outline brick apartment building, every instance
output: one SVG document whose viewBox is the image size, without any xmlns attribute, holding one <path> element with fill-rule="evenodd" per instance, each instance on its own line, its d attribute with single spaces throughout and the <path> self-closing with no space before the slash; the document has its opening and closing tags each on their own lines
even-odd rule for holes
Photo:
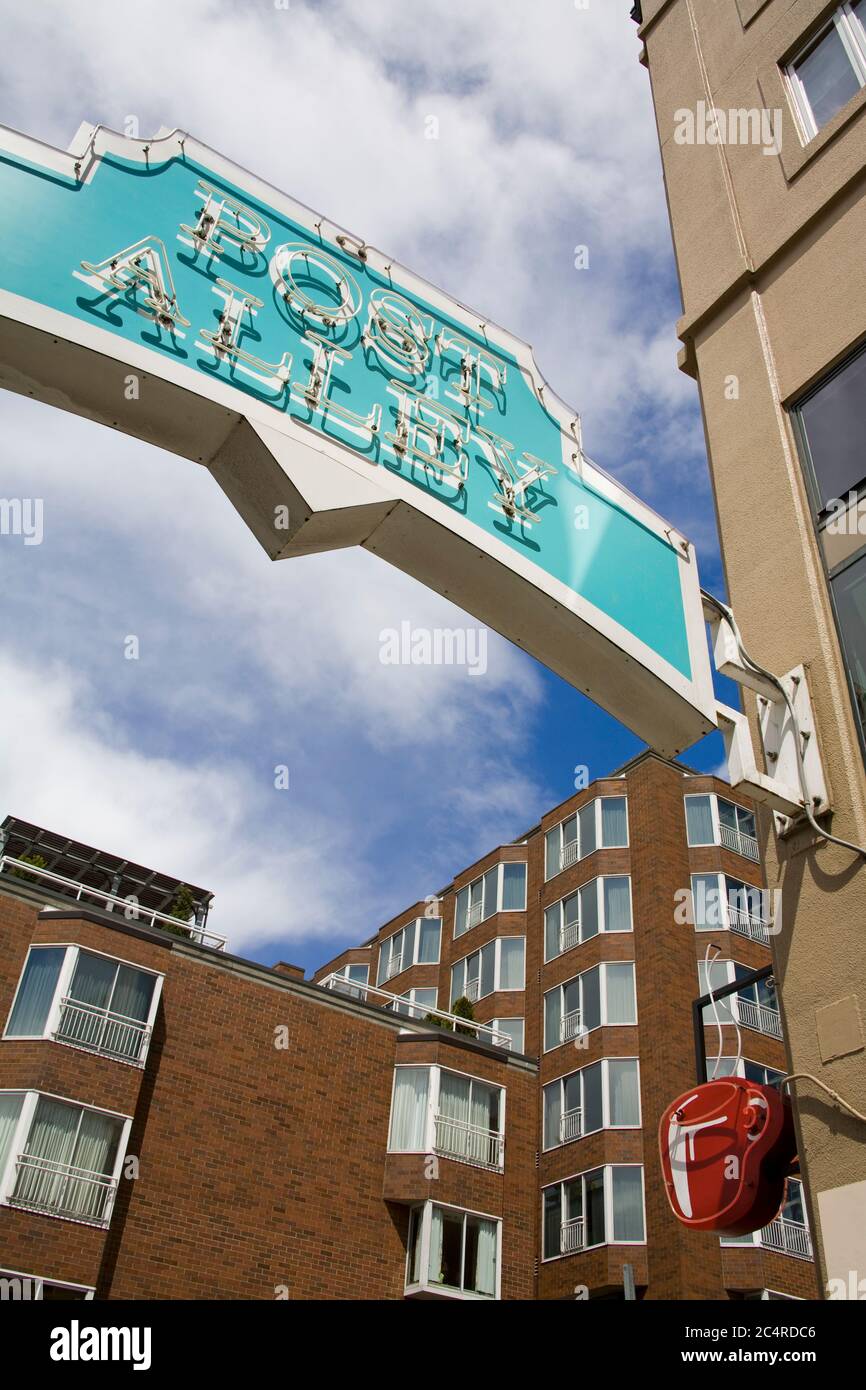
<svg viewBox="0 0 866 1390">
<path fill-rule="evenodd" d="M 627 1265 L 640 1298 L 818 1297 L 803 1195 L 793 1181 L 782 1214 L 762 1232 L 733 1243 L 686 1232 L 669 1212 L 660 1176 L 655 1128 L 663 1106 L 695 1080 L 691 1001 L 703 991 L 706 942 L 719 948 L 712 983 L 770 962 L 758 897 L 763 880 L 752 810 L 723 783 L 646 753 L 548 813 L 530 832 L 465 869 L 436 898 L 417 902 L 360 946 L 348 949 L 306 981 L 295 966 L 268 967 L 230 955 L 207 928 L 207 893 L 8 817 L 0 831 L 0 1288 L 6 1296 L 132 1299 L 343 1299 L 423 1297 L 531 1299 L 622 1297 Z M 721 1010 L 724 1068 L 768 1080 L 786 1069 L 780 1014 L 773 992 L 749 987 Z M 692 887 L 695 923 L 675 921 L 676 894 Z M 475 1019 L 456 1026 L 451 1010 L 460 996 L 472 1000 Z M 743 1059 L 737 1064 L 737 1041 L 728 1006 L 740 1017 Z M 718 1050 L 714 1026 L 705 1029 L 710 1056 Z"/>
</svg>

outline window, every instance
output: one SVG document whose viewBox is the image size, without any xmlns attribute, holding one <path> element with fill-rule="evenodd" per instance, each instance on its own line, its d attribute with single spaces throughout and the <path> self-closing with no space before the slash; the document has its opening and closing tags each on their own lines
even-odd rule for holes
<svg viewBox="0 0 866 1390">
<path fill-rule="evenodd" d="M 688 844 L 692 847 L 721 845 L 755 862 L 760 861 L 754 812 L 714 794 L 699 794 L 685 796 L 685 806 Z"/>
<path fill-rule="evenodd" d="M 787 72 L 797 111 L 807 140 L 811 140 L 866 84 L 866 1 L 856 0 L 839 6 L 829 22 L 788 67 Z"/>
<path fill-rule="evenodd" d="M 524 1052 L 524 1019 L 520 1017 L 508 1017 L 506 1018 L 494 1018 L 491 1022 L 490 1027 L 506 1035 L 510 1040 L 510 1050 L 520 1053 Z"/>
<path fill-rule="evenodd" d="M 627 800 L 625 796 L 595 798 L 568 819 L 545 834 L 545 878 L 549 879 L 600 848 L 623 848 L 628 846 Z"/>
<path fill-rule="evenodd" d="M 459 890 L 456 899 L 454 936 L 459 936 L 496 913 L 502 911 L 524 911 L 526 907 L 526 862 L 499 864 L 490 869 L 486 874 Z"/>
<path fill-rule="evenodd" d="M 0 1092 L 0 1202 L 44 1214 L 100 1226 L 108 1226 L 131 1122 L 129 1118 L 37 1092 Z"/>
<path fill-rule="evenodd" d="M 758 1245 L 766 1249 L 804 1259 L 812 1259 L 812 1243 L 805 1208 L 801 1180 L 788 1178 L 785 1200 L 779 1214 L 763 1229 L 738 1237 L 724 1236 L 720 1237 L 722 1245 Z"/>
<path fill-rule="evenodd" d="M 115 958 L 71 946 L 37 946 L 29 950 L 4 1036 L 8 1038 L 47 1038 L 139 1066 L 144 1065 L 162 984 L 162 976 L 127 964 Z"/>
<path fill-rule="evenodd" d="M 731 1024 L 735 1016 L 740 1025 L 779 1039 L 783 1036 L 774 982 L 772 976 L 752 984 L 745 985 L 734 994 L 715 1001 L 715 1008 L 720 1024 Z M 717 960 L 711 963 L 708 978 L 705 961 L 697 962 L 701 995 L 745 978 L 753 972 L 737 962 Z M 712 1004 L 707 1004 L 703 1009 L 704 1024 L 715 1025 L 715 1017 Z"/>
<path fill-rule="evenodd" d="M 761 1085 L 776 1086 L 784 1076 L 784 1072 L 752 1061 L 748 1059 L 726 1056 L 719 1058 L 716 1072 L 717 1076 L 736 1075 Z M 710 1073 L 713 1069 L 714 1064 L 707 1067 Z"/>
<path fill-rule="evenodd" d="M 464 997 L 473 1002 L 494 992 L 519 991 L 524 990 L 524 971 L 525 937 L 498 937 L 475 952 L 452 965 L 450 1001 L 452 1008 L 457 999 Z"/>
<path fill-rule="evenodd" d="M 411 922 L 381 943 L 379 952 L 377 986 L 381 986 L 398 974 L 416 964 L 439 963 L 441 928 L 441 917 L 422 917 Z"/>
<path fill-rule="evenodd" d="M 544 1049 L 549 1050 L 575 1039 L 599 1026 L 633 1024 L 637 1022 L 633 962 L 615 963 L 608 962 L 592 968 L 544 994 Z"/>
<path fill-rule="evenodd" d="M 501 1170 L 504 1160 L 504 1117 L 505 1099 L 503 1090 L 472 1077 L 435 1066 L 397 1066 L 395 1072 L 388 1151 L 434 1153 L 479 1167 Z"/>
<path fill-rule="evenodd" d="M 697 931 L 729 930 L 768 946 L 770 920 L 765 890 L 729 876 L 715 873 L 691 874 L 691 887 L 694 924 Z"/>
<path fill-rule="evenodd" d="M 351 963 L 345 965 L 331 974 L 327 981 L 322 982 L 332 989 L 353 998 L 366 1000 L 369 975 L 369 964 Z"/>
<path fill-rule="evenodd" d="M 451 1297 L 496 1299 L 499 1295 L 500 1222 L 488 1217 L 429 1202 L 410 1210 L 406 1276 L 406 1292 L 423 1290 L 446 1294 Z"/>
<path fill-rule="evenodd" d="M 65 1301 L 89 1301 L 93 1299 L 95 1291 L 93 1287 L 64 1283 L 14 1271 L 0 1269 L 0 1301 L 34 1301 L 38 1300 Z"/>
<path fill-rule="evenodd" d="M 437 1008 L 438 992 L 437 988 L 429 988 L 415 987 L 403 993 L 400 999 L 391 1006 L 394 1012 L 413 1018 L 424 1020 L 430 1011 Z"/>
<path fill-rule="evenodd" d="M 545 962 L 553 959 L 601 932 L 626 932 L 632 930 L 631 888 L 629 876 L 611 876 L 592 880 L 569 896 L 545 909 Z"/>
<path fill-rule="evenodd" d="M 619 1058 L 599 1061 L 544 1086 L 543 1101 L 543 1145 L 546 1150 L 565 1144 L 605 1128 L 640 1128 L 639 1067 L 637 1058 Z"/>
<path fill-rule="evenodd" d="M 576 1253 L 606 1243 L 645 1243 L 643 1189 L 643 1168 L 639 1165 L 609 1165 L 543 1189 L 543 1258 L 547 1260 Z"/>
</svg>

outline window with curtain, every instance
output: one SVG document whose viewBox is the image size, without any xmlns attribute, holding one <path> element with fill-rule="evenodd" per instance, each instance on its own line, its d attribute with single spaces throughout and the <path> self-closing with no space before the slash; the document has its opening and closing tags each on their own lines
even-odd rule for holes
<svg viewBox="0 0 866 1390">
<path fill-rule="evenodd" d="M 426 918 L 420 919 L 419 932 L 419 942 L 418 959 L 419 963 L 439 963 L 442 919 L 437 917 Z"/>
<path fill-rule="evenodd" d="M 701 995 L 707 994 L 712 990 L 721 988 L 732 982 L 729 962 L 720 960 L 711 962 L 708 975 L 705 960 L 698 961 L 699 985 Z M 724 1024 L 733 1022 L 732 1007 L 732 995 L 715 1001 L 715 1007 L 719 1022 Z M 716 1022 L 712 1003 L 704 1007 L 703 1013 L 704 1023 L 712 1025 Z"/>
<path fill-rule="evenodd" d="M 601 798 L 601 814 L 602 848 L 626 847 L 628 843 L 627 822 L 627 801 L 624 797 L 607 797 Z"/>
<path fill-rule="evenodd" d="M 524 971 L 525 937 L 507 937 L 500 939 L 500 974 L 499 989 L 503 991 L 513 990 L 518 991 L 524 989 Z"/>
<path fill-rule="evenodd" d="M 639 1071 L 637 1058 L 628 1059 L 609 1059 L 607 1063 L 609 1095 L 608 1099 L 609 1121 L 612 1126 L 640 1126 L 639 1087 Z"/>
<path fill-rule="evenodd" d="M 632 930 L 632 922 L 630 880 L 628 876 L 607 877 L 602 880 L 604 903 L 604 920 L 606 932 L 628 932 Z"/>
<path fill-rule="evenodd" d="M 65 947 L 32 947 L 29 952 L 20 985 L 6 1029 L 6 1036 L 43 1036 L 55 996 L 58 980 L 66 952 Z"/>
<path fill-rule="evenodd" d="M 510 1038 L 510 1050 L 520 1053 L 524 1052 L 524 1019 L 520 1017 L 509 1017 L 505 1018 L 496 1018 L 492 1020 L 491 1027 L 497 1031 L 506 1035 Z"/>
<path fill-rule="evenodd" d="M 597 799 L 582 807 L 577 816 L 579 832 L 579 854 L 582 859 L 595 852 L 598 844 L 596 826 Z"/>
<path fill-rule="evenodd" d="M 615 1166 L 610 1169 L 612 1177 L 613 1240 L 642 1242 L 645 1238 L 643 1214 L 643 1199 L 642 1168 L 638 1166 Z"/>
<path fill-rule="evenodd" d="M 494 1298 L 496 1294 L 497 1252 L 498 1246 L 497 1223 L 472 1214 L 433 1205 L 430 1215 L 430 1235 L 428 1283 L 481 1297 Z"/>
<path fill-rule="evenodd" d="M 425 1151 L 429 1143 L 427 1118 L 430 1071 L 429 1067 L 397 1067 L 395 1075 L 389 1143 L 389 1150 L 397 1152 L 404 1151 Z"/>
<path fill-rule="evenodd" d="M 636 1010 L 634 972 L 633 962 L 626 963 L 609 963 L 605 966 L 606 986 L 606 1024 L 632 1024 L 636 1022 Z"/>
<path fill-rule="evenodd" d="M 693 846 L 709 845 L 714 843 L 714 833 L 712 809 L 712 803 L 710 795 L 693 795 L 685 797 L 685 803 L 688 845 Z"/>
<path fill-rule="evenodd" d="M 502 911 L 523 911 L 526 907 L 526 877 L 527 867 L 525 863 L 507 863 L 502 865 L 503 875 L 503 884 Z"/>
<path fill-rule="evenodd" d="M 719 875 L 714 873 L 691 874 L 692 903 L 695 929 L 699 931 L 718 929 L 722 924 L 723 918 L 722 903 L 719 882 Z"/>
<path fill-rule="evenodd" d="M 120 1118 L 40 1095 L 23 1153 L 33 1161 L 21 1165 L 12 1195 L 13 1201 L 33 1209 L 75 1219 L 101 1222 L 108 1217 L 111 1187 L 92 1178 L 109 1178 L 113 1172 L 123 1127 Z"/>
<path fill-rule="evenodd" d="M 23 1094 L 11 1092 L 4 1093 L 0 1091 L 0 1182 L 2 1182 L 7 1162 L 10 1158 L 13 1140 L 23 1101 Z"/>
</svg>

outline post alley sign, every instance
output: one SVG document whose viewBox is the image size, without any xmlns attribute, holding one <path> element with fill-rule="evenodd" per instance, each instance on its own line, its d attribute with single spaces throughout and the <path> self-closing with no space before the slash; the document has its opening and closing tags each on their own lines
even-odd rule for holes
<svg viewBox="0 0 866 1390">
<path fill-rule="evenodd" d="M 663 754 L 675 755 L 716 725 L 695 552 L 685 539 L 584 455 L 578 418 L 542 380 L 529 347 L 380 253 L 177 130 L 143 141 L 84 125 L 67 153 L 11 131 L 0 131 L 0 385 L 127 432 L 206 466 L 273 559 L 361 544 L 489 624 L 584 692 Z"/>
</svg>

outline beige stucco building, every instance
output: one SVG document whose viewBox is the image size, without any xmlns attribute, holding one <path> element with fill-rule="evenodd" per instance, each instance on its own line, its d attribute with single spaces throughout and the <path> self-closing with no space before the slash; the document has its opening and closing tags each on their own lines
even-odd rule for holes
<svg viewBox="0 0 866 1390">
<path fill-rule="evenodd" d="M 778 676 L 805 663 L 833 807 L 821 821 L 834 835 L 866 846 L 866 351 L 866 0 L 644 0 L 634 11 L 651 80 L 683 303 L 681 369 L 696 379 L 700 394 L 730 599 L 748 651 Z M 866 858 L 818 839 L 808 828 L 778 837 L 769 812 L 762 816 L 769 884 L 782 889 L 783 927 L 774 948 L 793 1071 L 811 1073 L 866 1113 Z M 866 1296 L 866 1126 L 838 1108 L 810 1080 L 798 1083 L 802 1154 L 824 1278 L 845 1280 L 847 1295 L 832 1285 L 833 1296 Z M 746 693 L 744 708 L 754 717 L 756 696 Z"/>
</svg>

